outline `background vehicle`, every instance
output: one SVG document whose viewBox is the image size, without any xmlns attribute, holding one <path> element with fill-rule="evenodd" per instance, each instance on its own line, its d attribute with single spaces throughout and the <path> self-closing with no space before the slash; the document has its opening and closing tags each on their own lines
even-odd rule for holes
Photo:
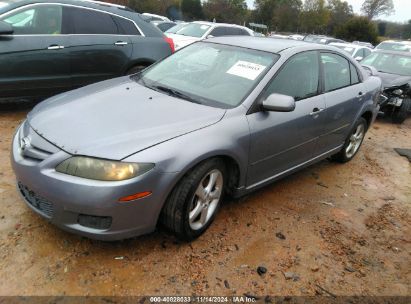
<svg viewBox="0 0 411 304">
<path fill-rule="evenodd" d="M 22 194 L 30 208 L 64 229 L 94 238 L 112 240 L 130 237 L 153 231 L 159 221 L 183 240 L 191 240 L 201 235 L 213 221 L 224 195 L 241 196 L 316 162 L 329 157 L 340 162 L 349 162 L 359 150 L 366 133 L 378 112 L 377 103 L 382 82 L 378 77 L 368 76 L 357 62 L 347 54 L 332 47 L 311 44 L 290 40 L 262 39 L 258 37 L 218 37 L 195 43 L 179 51 L 136 75 L 109 80 L 52 98 L 36 106 L 16 134 L 13 143 L 12 163 Z"/>
<path fill-rule="evenodd" d="M 181 29 L 186 25 L 189 23 L 183 22 L 179 22 L 181 23 L 177 23 L 174 27 L 172 27 L 164 32 L 167 34 L 174 34 Z"/>
<path fill-rule="evenodd" d="M 176 32 L 174 33 L 166 33 L 167 36 L 171 38 L 174 42 L 176 51 L 177 50 L 190 44 L 197 41 L 203 40 L 207 38 L 225 36 L 253 36 L 253 31 L 245 27 L 237 25 L 232 24 L 216 23 L 210 22 L 196 21 L 186 25 Z"/>
<path fill-rule="evenodd" d="M 308 35 L 302 40 L 304 41 L 314 43 L 324 44 L 337 43 L 346 43 L 343 40 L 331 37 L 320 35 Z"/>
<path fill-rule="evenodd" d="M 403 123 L 407 117 L 411 110 L 411 53 L 407 52 L 387 51 L 378 50 L 362 61 L 361 63 L 373 73 L 382 79 L 383 87 L 383 92 L 381 98 L 381 111 L 392 118 L 394 123 Z"/>
<path fill-rule="evenodd" d="M 368 42 L 356 41 L 351 42 L 354 44 L 356 44 L 368 47 L 368 48 L 373 49 L 375 48 L 374 45 Z"/>
<path fill-rule="evenodd" d="M 368 56 L 372 53 L 372 49 L 369 48 L 361 45 L 356 44 L 344 43 L 330 43 L 329 45 L 335 46 L 349 53 L 355 60 L 360 61 L 367 57 Z"/>
<path fill-rule="evenodd" d="M 164 16 L 148 13 L 143 13 L 142 15 L 144 20 L 149 21 L 147 22 L 156 21 L 171 21 L 170 19 Z"/>
<path fill-rule="evenodd" d="M 52 95 L 88 84 L 138 71 L 154 62 L 171 54 L 173 46 L 171 41 L 152 25 L 142 20 L 138 14 L 122 6 L 87 1 L 67 0 L 16 0 L 0 8 L 0 102 L 7 102 L 40 100 Z"/>
<path fill-rule="evenodd" d="M 177 23 L 169 21 L 152 21 L 151 23 L 161 30 L 163 32 L 165 32 L 171 28 L 177 25 Z"/>
<path fill-rule="evenodd" d="M 385 41 L 376 46 L 375 50 L 385 50 L 392 51 L 407 52 L 411 52 L 411 42 L 407 41 L 403 41 L 387 40 L 389 41 Z"/>
</svg>

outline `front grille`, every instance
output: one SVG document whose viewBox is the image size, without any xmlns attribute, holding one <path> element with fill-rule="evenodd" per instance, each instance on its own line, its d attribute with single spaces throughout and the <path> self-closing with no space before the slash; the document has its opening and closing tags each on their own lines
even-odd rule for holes
<svg viewBox="0 0 411 304">
<path fill-rule="evenodd" d="M 83 214 L 79 214 L 78 217 L 78 223 L 83 226 L 85 227 L 102 230 L 105 230 L 110 228 L 112 221 L 112 217 L 104 216 L 95 216 Z"/>
<path fill-rule="evenodd" d="M 37 210 L 45 216 L 49 218 L 53 217 L 53 204 L 45 199 L 39 196 L 34 192 L 19 182 L 18 185 L 20 191 L 28 203 Z"/>
</svg>

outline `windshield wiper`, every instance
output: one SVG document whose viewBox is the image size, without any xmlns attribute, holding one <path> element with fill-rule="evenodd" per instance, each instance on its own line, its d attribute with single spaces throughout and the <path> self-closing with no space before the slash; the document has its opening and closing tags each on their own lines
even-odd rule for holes
<svg viewBox="0 0 411 304">
<path fill-rule="evenodd" d="M 149 87 L 152 88 L 152 89 L 166 93 L 169 95 L 189 101 L 194 103 L 201 104 L 199 101 L 184 93 L 179 91 L 165 86 L 159 85 L 154 85 Z"/>
</svg>

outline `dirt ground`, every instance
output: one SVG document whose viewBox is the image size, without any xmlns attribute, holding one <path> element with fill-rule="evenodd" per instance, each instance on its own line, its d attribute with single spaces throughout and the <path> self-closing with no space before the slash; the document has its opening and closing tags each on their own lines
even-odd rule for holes
<svg viewBox="0 0 411 304">
<path fill-rule="evenodd" d="M 108 243 L 94 241 L 61 231 L 29 210 L 17 193 L 9 159 L 11 140 L 14 130 L 27 114 L 26 110 L 0 112 L 0 295 L 123 295 L 127 296 L 146 295 L 304 295 L 328 294 L 341 295 L 411 295 L 411 166 L 407 159 L 397 155 L 392 148 L 411 148 L 411 118 L 402 127 L 380 120 L 371 128 L 361 151 L 351 163 L 343 165 L 324 161 L 237 201 L 226 201 L 214 223 L 205 235 L 190 244 L 179 242 L 162 230 L 146 236 L 120 242 Z"/>
</svg>

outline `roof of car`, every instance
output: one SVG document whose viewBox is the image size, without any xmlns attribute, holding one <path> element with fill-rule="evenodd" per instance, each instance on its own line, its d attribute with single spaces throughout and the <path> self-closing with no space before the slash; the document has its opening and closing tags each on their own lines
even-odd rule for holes
<svg viewBox="0 0 411 304">
<path fill-rule="evenodd" d="M 195 21 L 191 23 L 195 23 L 202 24 L 212 26 L 226 26 L 231 27 L 246 28 L 246 27 L 234 24 L 222 23 L 218 23 L 206 21 Z"/>
<path fill-rule="evenodd" d="M 407 52 L 399 51 L 387 50 L 378 49 L 374 50 L 374 53 L 381 53 L 395 55 L 399 55 L 404 56 L 411 57 L 411 52 Z"/>
<path fill-rule="evenodd" d="M 335 48 L 324 45 L 308 43 L 307 42 L 288 39 L 281 39 L 260 37 L 246 36 L 225 36 L 221 37 L 216 37 L 205 40 L 209 42 L 224 44 L 258 50 L 274 53 L 279 53 L 287 49 L 294 48 L 305 48 L 308 46 L 318 49 L 322 49 L 335 51 L 337 49 Z"/>
<path fill-rule="evenodd" d="M 115 13 L 126 12 L 131 12 L 136 13 L 128 7 L 99 1 L 87 0 L 8 0 L 6 5 L 0 7 L 0 14 L 6 11 L 19 7 L 30 4 L 41 3 L 53 3 L 70 4 L 103 10 Z M 0 3 L 2 3 L 2 0 L 0 0 Z"/>
</svg>

